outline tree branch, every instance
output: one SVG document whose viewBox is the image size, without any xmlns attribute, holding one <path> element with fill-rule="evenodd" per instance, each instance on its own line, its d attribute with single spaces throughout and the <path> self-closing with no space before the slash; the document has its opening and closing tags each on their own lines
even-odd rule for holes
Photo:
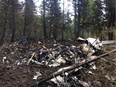
<svg viewBox="0 0 116 87">
<path fill-rule="evenodd" d="M 29 87 L 36 87 L 37 85 L 37 87 L 41 84 L 57 76 L 62 74 L 64 72 L 68 72 L 76 68 L 78 68 L 87 64 L 98 60 L 99 59 L 104 57 L 105 56 L 106 56 L 111 53 L 116 52 L 116 49 L 113 50 L 108 52 L 98 56 L 98 57 L 95 58 L 90 60 L 86 60 L 82 62 L 80 63 L 82 64 L 74 64 L 66 68 L 64 68 L 54 73 L 47 78 L 44 79 Z"/>
</svg>

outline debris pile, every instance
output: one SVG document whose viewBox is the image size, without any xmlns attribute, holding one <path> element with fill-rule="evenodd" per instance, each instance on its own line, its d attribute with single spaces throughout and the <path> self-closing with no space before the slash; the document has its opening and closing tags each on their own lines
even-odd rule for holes
<svg viewBox="0 0 116 87">
<path fill-rule="evenodd" d="M 26 80 L 23 82 L 18 81 L 15 83 L 12 84 L 20 84 L 20 86 L 17 86 L 15 85 L 11 87 L 15 87 L 60 87 L 78 87 L 76 86 L 83 87 L 91 87 L 94 85 L 89 81 L 88 80 L 84 78 L 89 74 L 94 75 L 94 70 L 97 70 L 96 64 L 94 61 L 90 61 L 98 58 L 101 53 L 101 50 L 103 46 L 99 39 L 92 38 L 82 39 L 84 38 L 79 38 L 78 37 L 77 42 L 70 41 L 67 43 L 66 41 L 65 43 L 53 41 L 52 43 L 49 41 L 38 41 L 38 43 L 23 44 L 15 43 L 11 44 L 7 44 L 3 45 L 0 49 L 0 61 L 1 65 L 5 65 L 1 71 L 3 74 L 2 70 L 6 69 L 8 71 L 9 69 L 14 70 L 15 76 L 16 74 L 15 68 L 16 70 L 17 68 L 20 73 L 16 73 L 23 76 L 25 76 L 20 79 Z M 20 78 L 20 77 L 20 76 L 17 75 L 16 78 Z M 0 82 L 0 84 L 4 84 L 4 82 Z M 9 85 L 5 87 L 7 87 L 11 86 L 9 82 Z M 0 77 L 1 79 L 2 77 L 2 73 Z M 24 83 L 26 85 L 21 85 Z M 8 72 L 11 73 L 11 72 L 12 71 Z M 24 72 L 23 70 L 24 68 Z"/>
<path fill-rule="evenodd" d="M 78 37 L 78 41 L 80 41 L 83 43 L 77 46 L 73 45 L 74 44 L 69 45 L 53 44 L 53 48 L 49 48 L 49 49 L 44 46 L 38 51 L 40 52 L 35 52 L 33 53 L 31 58 L 29 59 L 27 64 L 30 64 L 28 63 L 33 62 L 37 64 L 43 65 L 51 67 L 55 67 L 68 64 L 68 65 L 71 64 L 78 63 L 82 61 L 83 59 L 94 58 L 96 57 L 97 53 L 101 50 L 102 46 L 102 42 L 101 44 L 100 41 L 97 39 L 92 38 L 88 38 L 87 40 L 79 38 Z"/>
</svg>

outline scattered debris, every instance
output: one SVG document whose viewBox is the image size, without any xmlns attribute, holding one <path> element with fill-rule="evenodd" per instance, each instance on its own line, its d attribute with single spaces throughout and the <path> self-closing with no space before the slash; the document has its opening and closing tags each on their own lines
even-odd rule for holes
<svg viewBox="0 0 116 87">
<path fill-rule="evenodd" d="M 43 75 L 39 72 L 36 72 L 36 75 L 34 75 L 33 79 L 36 80 L 41 78 L 42 76 Z"/>
<path fill-rule="evenodd" d="M 0 78 L 2 79 L 0 82 L 1 87 L 10 87 L 8 86 L 17 87 L 78 87 L 76 86 L 83 87 L 92 87 L 96 86 L 93 84 L 94 82 L 98 82 L 98 85 L 102 85 L 100 81 L 99 80 L 97 81 L 96 80 L 101 77 L 105 78 L 109 81 L 110 80 L 115 81 L 115 77 L 106 74 L 103 76 L 97 76 L 99 72 L 96 71 L 100 70 L 105 69 L 105 65 L 101 66 L 102 64 L 97 65 L 95 61 L 99 59 L 104 57 L 105 55 L 112 54 L 116 51 L 116 49 L 114 50 L 101 55 L 100 56 L 103 45 L 99 39 L 91 38 L 84 39 L 82 38 L 78 38 L 75 42 L 71 41 L 67 42 L 61 42 L 57 43 L 57 41 L 51 41 L 53 42 L 47 41 L 38 41 L 38 43 L 23 44 L 17 43 L 8 44 L 1 46 L 0 51 L 0 68 L 1 66 L 0 73 Z M 93 82 L 93 80 L 92 79 L 97 79 Z M 115 61 L 111 61 L 114 63 L 115 65 Z M 15 81 L 14 83 L 10 81 Z M 98 69 L 98 65 L 100 66 Z M 101 73 L 98 75 L 102 75 Z M 7 86 L 3 85 L 7 84 Z M 106 62 L 110 60 L 105 61 Z M 112 75 L 115 73 L 111 72 L 113 73 Z M 18 86 L 15 85 L 19 84 L 18 85 Z"/>
<path fill-rule="evenodd" d="M 70 66 L 59 69 L 58 71 L 54 73 L 50 76 L 49 77 L 38 82 L 37 85 L 39 85 L 53 78 L 58 76 L 60 79 L 59 75 L 63 74 L 61 73 L 69 72 L 73 70 L 75 71 L 75 69 L 83 66 L 88 64 L 89 63 L 90 63 L 99 59 L 102 57 L 103 57 L 111 53 L 116 52 L 116 49 L 113 50 L 107 53 L 101 55 L 96 58 L 92 59 L 86 61 L 86 60 L 83 62 L 79 64 L 74 64 Z M 32 86 L 30 87 L 36 87 L 34 86 L 36 85 Z"/>
</svg>

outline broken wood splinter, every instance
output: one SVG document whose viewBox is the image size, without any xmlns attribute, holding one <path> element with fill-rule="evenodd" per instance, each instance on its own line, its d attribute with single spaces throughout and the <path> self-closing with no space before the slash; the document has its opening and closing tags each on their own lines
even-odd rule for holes
<svg viewBox="0 0 116 87">
<path fill-rule="evenodd" d="M 108 52 L 98 56 L 98 57 L 95 58 L 91 60 L 87 60 L 87 61 L 80 63 L 82 64 L 77 64 L 77 63 L 72 65 L 67 68 L 65 68 L 61 70 L 59 70 L 59 71 L 54 73 L 47 78 L 44 79 L 29 87 L 34 87 L 38 86 L 43 83 L 57 76 L 62 74 L 62 72 L 69 72 L 70 71 L 76 68 L 78 68 L 87 64 L 95 61 L 101 58 L 102 57 L 106 56 L 111 53 L 116 52 L 116 49 L 115 49 L 113 50 L 112 50 Z M 63 70 L 64 71 L 62 71 L 62 70 Z"/>
</svg>

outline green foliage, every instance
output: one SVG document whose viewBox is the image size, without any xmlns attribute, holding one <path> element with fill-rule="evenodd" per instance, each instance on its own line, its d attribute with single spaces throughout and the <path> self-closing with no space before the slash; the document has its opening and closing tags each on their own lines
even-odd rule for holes
<svg viewBox="0 0 116 87">
<path fill-rule="evenodd" d="M 33 0 L 26 0 L 27 4 L 23 3 L 18 3 L 18 0 L 14 0 L 17 1 L 15 10 L 16 10 L 15 24 L 16 28 L 16 34 L 15 39 L 21 38 L 24 32 L 24 28 L 26 29 L 25 32 L 28 38 L 34 38 L 37 40 L 44 37 L 44 25 L 46 28 L 46 32 L 47 38 L 62 39 L 62 34 L 64 37 L 64 39 L 70 39 L 75 38 L 74 21 L 76 18 L 76 30 L 79 30 L 80 33 L 79 33 L 81 37 L 85 38 L 91 36 L 89 37 L 93 37 L 97 36 L 102 37 L 101 33 L 102 33 L 104 27 L 112 27 L 116 25 L 115 16 L 115 11 L 116 7 L 115 4 L 116 4 L 115 0 L 79 0 L 79 5 L 78 5 L 78 0 L 69 0 L 66 2 L 73 2 L 72 4 L 74 5 L 74 1 L 77 1 L 76 3 L 76 15 L 74 20 L 71 15 L 71 14 L 75 14 L 69 12 L 69 6 L 66 11 L 65 9 L 63 12 L 61 5 L 64 3 L 61 3 L 61 0 L 45 0 L 45 10 L 43 7 L 43 1 L 41 4 L 40 8 L 41 14 L 37 14 L 35 8 L 36 10 L 35 2 L 34 4 Z M 11 7 L 13 6 L 8 2 L 13 0 L 0 0 L 0 37 L 1 41 L 10 41 L 12 32 L 12 19 L 11 15 L 13 15 Z M 80 11 L 78 11 L 78 7 L 80 5 Z M 45 26 L 44 23 L 43 24 L 44 21 L 42 20 L 45 20 Z M 26 8 L 25 10 L 25 6 L 27 6 Z M 44 19 L 43 14 L 45 17 Z M 109 37 L 113 37 L 113 34 L 112 36 Z M 45 12 L 45 16 L 44 13 L 44 11 Z M 77 19 L 81 18 L 80 19 L 80 20 Z M 74 8 L 73 11 L 75 8 L 75 6 Z M 80 16 L 79 14 L 80 12 Z"/>
</svg>

